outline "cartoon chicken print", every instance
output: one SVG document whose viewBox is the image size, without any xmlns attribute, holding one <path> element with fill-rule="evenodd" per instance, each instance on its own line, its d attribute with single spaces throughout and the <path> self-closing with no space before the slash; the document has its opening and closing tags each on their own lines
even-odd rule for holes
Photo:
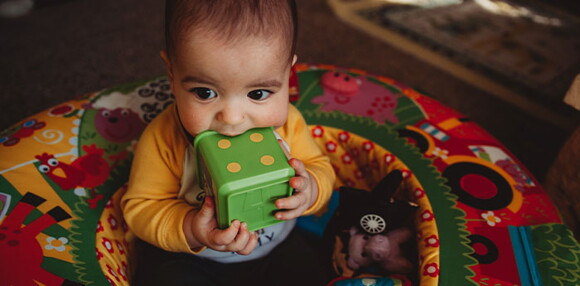
<svg viewBox="0 0 580 286">
<path fill-rule="evenodd" d="M 51 154 L 44 153 L 35 157 L 41 162 L 38 169 L 47 176 L 63 190 L 70 190 L 79 187 L 89 188 L 94 188 L 104 183 L 110 175 L 110 167 L 103 157 L 104 150 L 94 145 L 83 146 L 83 150 L 87 153 L 68 164 L 59 161 Z"/>
</svg>

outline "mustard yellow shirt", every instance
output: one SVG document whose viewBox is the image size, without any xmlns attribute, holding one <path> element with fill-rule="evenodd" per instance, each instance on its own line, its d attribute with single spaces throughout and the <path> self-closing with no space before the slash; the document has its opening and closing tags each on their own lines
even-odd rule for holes
<svg viewBox="0 0 580 286">
<path fill-rule="evenodd" d="M 178 118 L 177 109 L 174 104 L 163 112 L 148 125 L 138 142 L 133 161 L 127 191 L 121 201 L 124 217 L 131 231 L 140 238 L 167 251 L 192 253 L 196 254 L 203 250 L 195 251 L 189 248 L 183 230 L 183 222 L 187 213 L 193 208 L 200 208 L 199 204 L 186 199 L 182 189 L 182 178 L 184 174 L 184 163 L 190 152 L 192 143 L 183 129 Z M 303 215 L 309 215 L 321 210 L 328 201 L 332 191 L 335 175 L 328 158 L 321 151 L 311 137 L 310 130 L 300 112 L 294 106 L 290 105 L 288 119 L 285 125 L 275 130 L 283 138 L 290 147 L 292 157 L 299 159 L 304 163 L 307 170 L 317 182 L 319 191 L 317 200 Z"/>
</svg>

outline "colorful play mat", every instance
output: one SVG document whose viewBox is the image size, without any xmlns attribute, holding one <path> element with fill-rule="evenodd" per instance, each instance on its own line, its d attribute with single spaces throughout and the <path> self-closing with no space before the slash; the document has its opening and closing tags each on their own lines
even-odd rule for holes
<svg viewBox="0 0 580 286">
<path fill-rule="evenodd" d="M 320 148 L 329 155 L 337 175 L 336 190 L 344 186 L 369 192 L 384 177 L 395 170 L 402 174 L 402 181 L 394 196 L 415 206 L 413 242 L 417 255 L 411 274 L 389 273 L 370 267 L 355 269 L 344 263 L 349 257 L 339 250 L 328 260 L 339 273 L 330 285 L 580 285 L 580 247 L 570 231 L 563 225 L 557 210 L 535 178 L 503 145 L 468 118 L 431 98 L 393 79 L 368 74 L 364 71 L 325 65 L 297 64 L 291 83 L 291 101 L 303 113 Z M 167 78 L 158 78 L 124 85 L 89 94 L 63 103 L 18 122 L 0 135 L 0 285 L 129 285 L 134 255 L 132 245 L 134 239 L 123 219 L 118 203 L 125 190 L 133 151 L 137 146 L 140 133 L 147 124 L 174 101 Z M 325 213 L 301 219 L 298 226 L 322 239 L 327 224 L 340 201 L 338 190 Z"/>
</svg>

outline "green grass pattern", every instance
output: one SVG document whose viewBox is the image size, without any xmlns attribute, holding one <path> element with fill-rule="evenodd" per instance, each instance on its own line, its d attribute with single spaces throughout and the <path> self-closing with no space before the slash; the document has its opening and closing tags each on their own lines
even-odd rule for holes
<svg viewBox="0 0 580 286">
<path fill-rule="evenodd" d="M 577 286 L 580 280 L 580 245 L 576 240 L 571 230 L 561 224 L 541 224 L 543 225 L 531 226 L 535 255 L 538 268 L 544 285 L 557 286 Z"/>
</svg>

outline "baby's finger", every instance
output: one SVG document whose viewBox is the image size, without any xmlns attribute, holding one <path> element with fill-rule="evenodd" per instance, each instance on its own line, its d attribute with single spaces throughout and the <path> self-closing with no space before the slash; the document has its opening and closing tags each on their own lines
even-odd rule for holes
<svg viewBox="0 0 580 286">
<path fill-rule="evenodd" d="M 236 237 L 233 242 L 229 245 L 228 246 L 228 250 L 232 251 L 233 252 L 237 252 L 243 249 L 247 244 L 250 239 L 251 235 L 251 234 L 248 230 L 246 222 L 242 223 L 239 231 Z"/>
<path fill-rule="evenodd" d="M 308 172 L 307 172 L 305 167 L 302 161 L 294 158 L 293 158 L 289 160 L 290 167 L 291 166 L 296 172 L 296 176 L 305 177 L 309 176 Z"/>
<path fill-rule="evenodd" d="M 227 245 L 233 242 L 239 232 L 241 223 L 237 220 L 234 220 L 228 228 L 224 230 L 217 230 L 215 231 L 215 235 L 213 237 L 213 243 L 220 246 Z"/>
<path fill-rule="evenodd" d="M 305 209 L 299 208 L 297 209 L 296 209 L 281 211 L 276 212 L 275 217 L 279 220 L 290 220 L 301 216 Z"/>
<path fill-rule="evenodd" d="M 278 142 L 287 158 L 290 159 L 292 158 L 286 146 L 282 140 L 280 139 L 278 139 Z"/>
<path fill-rule="evenodd" d="M 257 233 L 251 233 L 250 236 L 250 238 L 248 242 L 245 247 L 241 250 L 237 252 L 238 254 L 243 255 L 249 255 L 256 247 L 258 243 L 258 237 Z"/>
<path fill-rule="evenodd" d="M 297 191 L 303 190 L 307 187 L 308 183 L 308 179 L 303 177 L 294 177 L 289 180 L 289 185 L 294 189 L 299 190 Z"/>
<path fill-rule="evenodd" d="M 292 196 L 276 200 L 275 204 L 278 209 L 282 209 L 285 210 L 290 209 L 294 209 L 298 208 L 303 205 L 306 204 L 306 195 L 302 192 L 295 192 Z"/>
<path fill-rule="evenodd" d="M 204 202 L 197 216 L 198 216 L 199 222 L 201 224 L 210 224 L 213 219 L 214 219 L 215 211 L 215 205 L 212 197 L 208 196 L 209 197 L 206 197 Z"/>
</svg>

